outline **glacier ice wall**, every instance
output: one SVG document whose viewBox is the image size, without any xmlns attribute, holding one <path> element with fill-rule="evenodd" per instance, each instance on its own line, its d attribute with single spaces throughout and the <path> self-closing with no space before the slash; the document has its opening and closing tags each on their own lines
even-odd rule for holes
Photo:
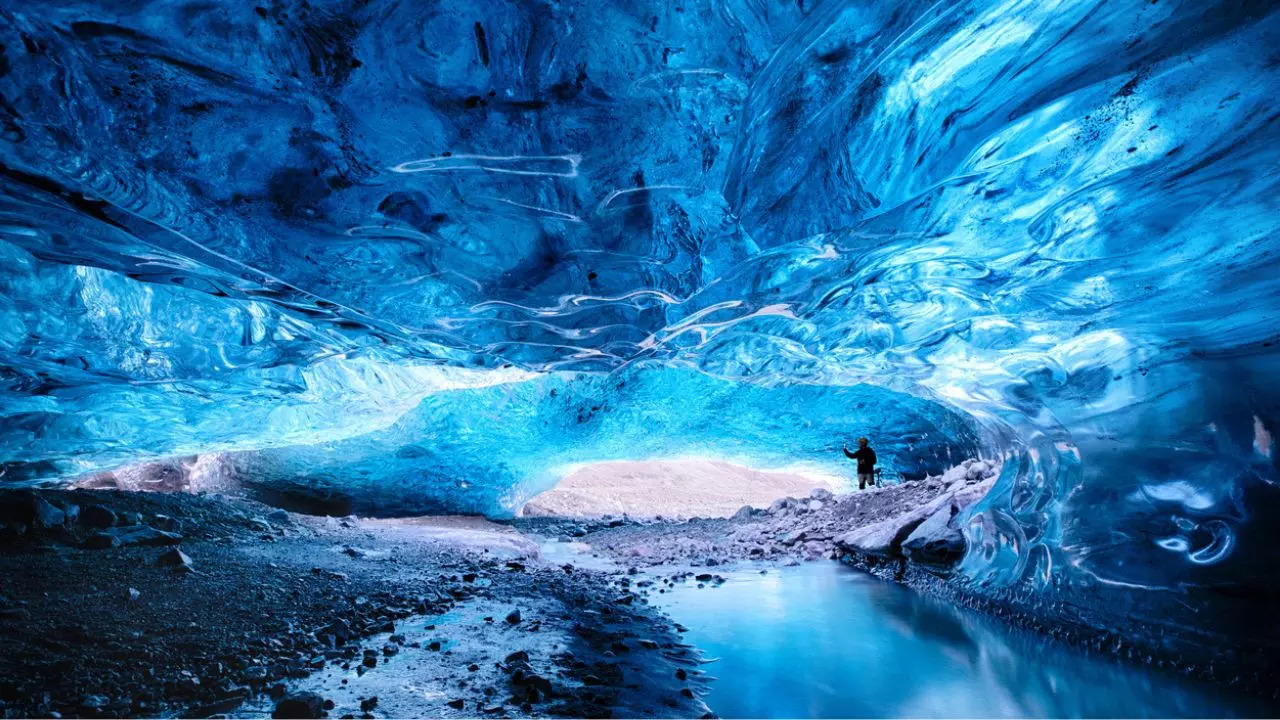
<svg viewBox="0 0 1280 720">
<path fill-rule="evenodd" d="M 614 460 L 691 457 L 728 459 L 751 467 L 785 469 L 831 476 L 849 475 L 850 467 L 840 445 L 873 429 L 885 478 L 918 478 L 938 473 L 979 452 L 977 428 L 970 420 L 934 402 L 865 385 L 845 387 L 804 384 L 772 388 L 723 380 L 683 368 L 641 367 L 608 374 L 548 373 L 527 381 L 489 387 L 481 391 L 434 392 L 388 427 L 338 441 L 232 453 L 223 457 L 228 475 L 280 502 L 324 507 L 335 513 L 400 514 L 447 511 L 509 515 L 532 496 L 551 487 L 577 464 Z"/>
<path fill-rule="evenodd" d="M 539 484 L 554 463 L 639 452 L 712 450 L 762 460 L 829 461 L 824 433 L 865 432 L 934 458 L 981 443 L 1007 458 L 998 488 L 970 517 L 964 578 L 987 591 L 1151 617 L 1157 601 L 1171 624 L 1201 627 L 1207 604 L 1234 635 L 1258 624 L 1260 600 L 1280 595 L 1275 579 L 1277 352 L 1280 11 L 1261 0 L 893 0 L 635 0 L 631 2 L 480 0 L 446 4 L 359 0 L 243 3 L 1 0 L 0 5 L 0 464 L 6 482 L 32 482 L 169 454 L 227 451 L 272 483 L 320 483 L 477 508 Z M 832 417 L 853 397 L 896 425 L 823 420 L 786 439 L 776 418 Z M 497 442 L 473 438 L 497 428 L 526 452 L 506 467 L 491 462 Z M 629 418 L 575 426 L 592 395 Z M 610 372 L 645 391 L 610 389 Z M 457 486 L 464 468 L 483 492 Z M 560 383 L 572 401 L 546 402 Z"/>
</svg>

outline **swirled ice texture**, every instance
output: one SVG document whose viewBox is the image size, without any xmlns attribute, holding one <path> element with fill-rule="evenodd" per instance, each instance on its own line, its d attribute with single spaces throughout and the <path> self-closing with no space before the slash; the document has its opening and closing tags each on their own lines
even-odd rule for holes
<svg viewBox="0 0 1280 720">
<path fill-rule="evenodd" d="M 1277 592 L 1277 321 L 1280 251 L 1280 15 L 1274 3 L 1244 0 L 682 0 L 264 1 L 260 3 L 2 0 L 0 42 L 0 457 L 8 482 L 36 481 L 163 455 L 228 452 L 261 483 L 337 488 L 369 503 L 503 512 L 565 463 L 674 454 L 725 455 L 756 464 L 840 467 L 839 442 L 872 434 L 890 469 L 910 475 L 981 450 L 1007 459 L 997 490 L 968 517 L 964 581 L 1062 613 L 1110 613 L 1214 630 L 1276 628 L 1252 613 Z"/>
</svg>

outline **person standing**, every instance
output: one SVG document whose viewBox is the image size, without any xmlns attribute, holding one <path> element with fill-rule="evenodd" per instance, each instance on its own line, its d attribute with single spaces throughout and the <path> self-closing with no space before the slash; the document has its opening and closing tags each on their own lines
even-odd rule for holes
<svg viewBox="0 0 1280 720">
<path fill-rule="evenodd" d="M 859 449 L 852 453 L 845 444 L 843 448 L 845 455 L 849 458 L 857 461 L 857 471 L 860 491 L 868 485 L 875 486 L 875 467 L 877 460 L 876 453 L 869 446 L 867 437 L 860 437 L 858 441 Z"/>
</svg>

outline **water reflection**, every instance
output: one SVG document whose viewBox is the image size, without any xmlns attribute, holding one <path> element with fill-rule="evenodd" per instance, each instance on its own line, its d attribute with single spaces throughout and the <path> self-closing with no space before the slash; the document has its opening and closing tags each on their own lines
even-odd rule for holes
<svg viewBox="0 0 1280 720">
<path fill-rule="evenodd" d="M 974 613 L 963 611 L 835 563 L 815 563 L 761 575 L 756 571 L 735 572 L 721 588 L 697 589 L 690 584 L 655 599 L 675 620 L 690 628 L 686 638 L 719 662 L 706 667 L 716 677 L 706 701 L 722 717 L 1205 717 L 1274 716 L 1277 709 L 1256 698 L 1238 695 L 1226 689 L 1097 657 Z"/>
</svg>

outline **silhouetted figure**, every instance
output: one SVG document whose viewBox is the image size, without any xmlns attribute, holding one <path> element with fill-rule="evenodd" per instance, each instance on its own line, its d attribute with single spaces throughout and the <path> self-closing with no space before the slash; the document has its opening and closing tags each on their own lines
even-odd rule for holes
<svg viewBox="0 0 1280 720">
<path fill-rule="evenodd" d="M 866 437 L 860 437 L 858 441 L 859 449 L 854 452 L 850 452 L 846 445 L 842 448 L 846 456 L 857 461 L 857 471 L 859 483 L 859 489 L 864 489 L 868 484 L 875 486 L 875 467 L 877 460 L 876 453 L 870 448 Z"/>
</svg>

